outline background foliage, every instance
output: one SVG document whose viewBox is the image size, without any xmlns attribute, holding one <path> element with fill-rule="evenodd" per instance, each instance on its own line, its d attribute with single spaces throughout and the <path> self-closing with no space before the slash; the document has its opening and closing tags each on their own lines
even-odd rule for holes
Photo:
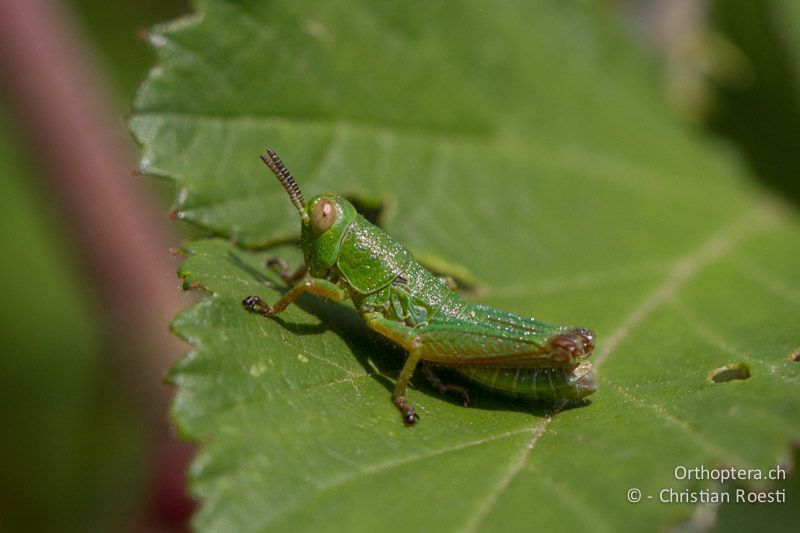
<svg viewBox="0 0 800 533">
<path fill-rule="evenodd" d="M 172 178 L 178 185 L 176 215 L 218 237 L 187 243 L 188 258 L 180 272 L 188 286 L 205 288 L 210 296 L 175 319 L 173 328 L 196 347 L 170 376 L 179 389 L 173 415 L 183 436 L 205 441 L 192 469 L 192 490 L 203 502 L 195 524 L 204 529 L 390 528 L 485 529 L 554 527 L 603 529 L 664 527 L 691 520 L 702 526 L 715 509 L 684 504 L 628 503 L 624 494 L 633 486 L 656 498 L 661 488 L 700 488 L 673 478 L 675 465 L 769 468 L 786 458 L 800 426 L 797 323 L 800 228 L 794 207 L 756 182 L 735 152 L 680 123 L 662 100 L 657 72 L 609 12 L 586 3 L 452 3 L 378 4 L 353 1 L 317 2 L 197 1 L 195 16 L 157 28 L 151 36 L 160 60 L 137 96 L 131 126 L 144 148 L 143 171 Z M 253 292 L 273 301 L 284 288 L 262 267 L 264 258 L 278 253 L 299 260 L 291 245 L 256 253 L 248 248 L 288 240 L 298 227 L 289 202 L 255 157 L 268 145 L 279 151 L 308 195 L 331 189 L 383 204 L 382 225 L 408 245 L 469 268 L 488 289 L 481 301 L 552 321 L 590 326 L 600 335 L 595 364 L 601 383 L 589 406 L 559 412 L 478 393 L 470 409 L 437 395 L 418 379 L 412 397 L 423 419 L 412 431 L 403 428 L 388 396 L 403 354 L 365 329 L 349 307 L 306 299 L 274 321 L 244 313 L 238 301 Z M 728 364 L 746 364 L 751 378 L 714 384 L 708 374 Z"/>
<path fill-rule="evenodd" d="M 148 469 L 143 424 L 117 384 L 107 380 L 108 370 L 104 349 L 121 350 L 107 335 L 107 319 L 95 303 L 93 282 L 82 270 L 73 245 L 73 236 L 51 191 L 42 186 L 41 154 L 29 147 L 3 91 L 0 95 L 0 222 L 3 259 L 0 263 L 0 340 L 0 417 L 3 421 L 3 444 L 0 459 L 0 527 L 5 531 L 66 530 L 108 530 L 136 520 L 142 498 L 146 498 L 145 478 Z M 189 10 L 181 1 L 127 0 L 111 3 L 88 0 L 72 0 L 62 7 L 71 13 L 105 71 L 94 73 L 100 78 L 106 72 L 121 118 L 136 87 L 153 59 L 146 42 L 135 36 L 138 29 Z"/>
</svg>

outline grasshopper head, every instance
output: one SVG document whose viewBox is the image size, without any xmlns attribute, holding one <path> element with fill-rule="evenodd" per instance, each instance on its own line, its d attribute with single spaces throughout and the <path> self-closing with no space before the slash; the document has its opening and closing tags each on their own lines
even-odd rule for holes
<svg viewBox="0 0 800 533">
<path fill-rule="evenodd" d="M 267 154 L 260 157 L 276 176 L 287 192 L 301 219 L 301 246 L 306 264 L 312 276 L 321 277 L 336 263 L 346 229 L 354 219 L 357 213 L 353 205 L 341 196 L 331 193 L 322 194 L 314 197 L 306 203 L 297 183 L 274 151 L 268 149 Z"/>
<path fill-rule="evenodd" d="M 353 205 L 342 197 L 333 193 L 326 193 L 312 198 L 306 205 L 301 234 L 301 245 L 306 263 L 312 276 L 321 277 L 335 264 L 338 258 L 342 241 L 347 229 L 357 214 Z"/>
</svg>

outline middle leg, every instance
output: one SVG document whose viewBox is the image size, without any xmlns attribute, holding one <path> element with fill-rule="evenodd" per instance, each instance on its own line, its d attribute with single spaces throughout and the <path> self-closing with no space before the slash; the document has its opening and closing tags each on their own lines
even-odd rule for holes
<svg viewBox="0 0 800 533">
<path fill-rule="evenodd" d="M 404 323 L 389 320 L 379 313 L 372 313 L 364 316 L 368 327 L 395 342 L 407 350 L 408 356 L 395 384 L 393 392 L 393 402 L 400 411 L 405 425 L 410 427 L 420 418 L 413 406 L 406 398 L 406 388 L 421 358 L 420 343 L 415 331 Z"/>
</svg>

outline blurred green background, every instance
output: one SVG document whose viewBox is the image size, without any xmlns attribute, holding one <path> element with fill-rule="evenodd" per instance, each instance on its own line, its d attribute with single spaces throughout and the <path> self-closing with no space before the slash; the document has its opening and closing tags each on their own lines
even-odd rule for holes
<svg viewBox="0 0 800 533">
<path fill-rule="evenodd" d="M 92 289 L 92 282 L 81 271 L 58 207 L 45 191 L 32 150 L 19 135 L 6 99 L 0 99 L 0 216 L 3 239 L 0 326 L 3 350 L 0 360 L 0 409 L 5 428 L 0 463 L 0 530 L 15 530 L 112 529 L 143 522 L 140 516 L 149 498 L 147 444 L 140 416 L 108 375 L 109 365 L 103 353 L 113 346 Z M 738 0 L 715 2 L 683 24 L 684 31 L 659 36 L 660 9 L 669 2 L 627 1 L 616 6 L 664 67 L 665 89 L 671 96 L 677 113 L 701 127 L 709 128 L 745 155 L 757 176 L 796 201 L 800 198 L 800 152 L 796 145 L 800 135 L 800 92 L 797 79 L 800 61 L 800 34 L 786 19 L 800 22 L 800 11 L 791 0 L 756 2 Z M 131 97 L 154 58 L 140 32 L 148 26 L 190 12 L 186 1 L 126 0 L 111 3 L 98 0 L 72 0 L 64 3 L 95 53 L 119 111 L 119 124 L 122 129 Z M 159 190 L 163 212 L 168 210 L 168 195 Z M 149 184 L 156 190 L 165 186 L 154 180 Z"/>
<path fill-rule="evenodd" d="M 63 225 L 61 212 L 46 189 L 33 151 L 19 135 L 14 115 L 6 99 L 0 99 L 0 214 L 3 256 L 0 284 L 3 304 L 0 313 L 0 333 L 3 349 L 0 359 L 0 417 L 3 421 L 3 447 L 0 462 L 0 530 L 114 529 L 137 522 L 147 499 L 147 444 L 140 416 L 114 383 L 105 378 L 109 368 L 102 351 L 114 345 L 105 335 L 103 310 L 99 308 L 91 285 L 70 245 L 71 237 Z M 155 23 L 190 12 L 186 1 L 124 0 L 115 3 L 98 0 L 75 0 L 64 3 L 95 55 L 120 116 L 118 126 L 122 132 L 131 97 L 154 58 L 140 31 Z M 161 194 L 164 213 L 168 208 L 167 194 Z M 148 180 L 155 189 L 162 184 Z"/>
</svg>

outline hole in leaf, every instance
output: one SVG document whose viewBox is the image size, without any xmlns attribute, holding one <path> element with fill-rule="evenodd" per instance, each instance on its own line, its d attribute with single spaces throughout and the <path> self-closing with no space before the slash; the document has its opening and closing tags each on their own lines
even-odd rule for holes
<svg viewBox="0 0 800 533">
<path fill-rule="evenodd" d="M 356 209 L 356 211 L 373 224 L 381 226 L 384 221 L 385 213 L 387 209 L 386 203 L 380 199 L 351 195 L 345 195 L 345 197 Z"/>
<path fill-rule="evenodd" d="M 736 380 L 744 380 L 750 378 L 751 376 L 748 365 L 742 363 L 725 366 L 714 370 L 710 373 L 709 378 L 716 383 L 721 383 Z"/>
</svg>

